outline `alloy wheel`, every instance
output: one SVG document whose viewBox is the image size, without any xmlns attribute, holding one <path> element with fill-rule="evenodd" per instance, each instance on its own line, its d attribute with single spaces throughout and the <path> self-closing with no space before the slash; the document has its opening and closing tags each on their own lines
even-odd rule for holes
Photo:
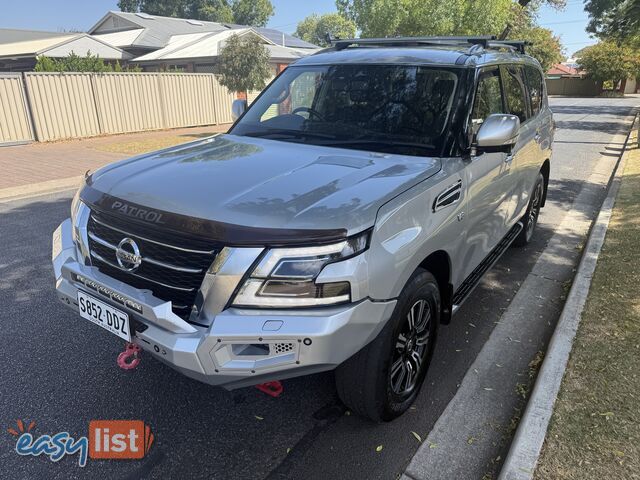
<svg viewBox="0 0 640 480">
<path fill-rule="evenodd" d="M 410 393 L 415 388 L 429 349 L 431 326 L 431 309 L 427 300 L 421 299 L 415 302 L 409 310 L 396 341 L 392 358 L 389 378 L 392 391 L 397 395 L 404 396 Z"/>
<path fill-rule="evenodd" d="M 540 211 L 542 201 L 543 191 L 543 187 L 542 183 L 538 183 L 535 188 L 533 193 L 533 197 L 531 201 L 531 205 L 527 219 L 527 223 L 526 228 L 527 238 L 530 238 L 537 223 L 538 218 Z"/>
</svg>

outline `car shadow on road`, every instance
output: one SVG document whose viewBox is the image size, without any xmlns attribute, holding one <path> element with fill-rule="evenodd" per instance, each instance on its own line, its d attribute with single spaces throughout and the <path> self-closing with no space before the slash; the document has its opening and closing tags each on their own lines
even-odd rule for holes
<svg viewBox="0 0 640 480">
<path fill-rule="evenodd" d="M 629 123 L 622 120 L 618 121 L 591 121 L 561 120 L 556 122 L 556 128 L 564 130 L 583 130 L 609 134 L 615 134 L 627 132 L 629 128 Z"/>
<path fill-rule="evenodd" d="M 623 117 L 629 115 L 633 112 L 634 108 L 629 106 L 621 105 L 584 105 L 552 105 L 550 108 L 554 114 L 572 115 L 572 114 L 585 116 L 588 115 L 610 115 L 618 117 Z"/>
</svg>

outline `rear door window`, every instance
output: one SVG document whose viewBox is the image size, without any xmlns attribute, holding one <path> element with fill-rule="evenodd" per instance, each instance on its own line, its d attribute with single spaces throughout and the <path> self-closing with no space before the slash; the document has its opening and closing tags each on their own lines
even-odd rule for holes
<svg viewBox="0 0 640 480">
<path fill-rule="evenodd" d="M 525 69 L 526 83 L 529 95 L 532 113 L 533 116 L 537 115 L 541 109 L 544 88 L 542 75 L 538 69 L 532 66 L 526 66 Z"/>
<path fill-rule="evenodd" d="M 529 118 L 528 103 L 523 75 L 522 68 L 515 65 L 510 65 L 502 68 L 502 72 L 507 103 L 508 112 L 519 117 L 522 124 Z"/>
</svg>

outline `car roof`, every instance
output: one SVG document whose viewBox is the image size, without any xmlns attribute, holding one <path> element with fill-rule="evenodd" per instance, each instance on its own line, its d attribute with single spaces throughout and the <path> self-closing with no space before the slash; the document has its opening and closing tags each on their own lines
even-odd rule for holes
<svg viewBox="0 0 640 480">
<path fill-rule="evenodd" d="M 338 49 L 331 47 L 305 57 L 295 62 L 295 66 L 302 65 L 360 64 L 400 64 L 450 66 L 473 68 L 487 65 L 505 63 L 516 63 L 527 64 L 540 68 L 539 63 L 533 57 L 512 51 L 506 51 L 495 49 L 469 48 L 446 46 L 433 46 L 350 46 L 346 48 Z"/>
</svg>

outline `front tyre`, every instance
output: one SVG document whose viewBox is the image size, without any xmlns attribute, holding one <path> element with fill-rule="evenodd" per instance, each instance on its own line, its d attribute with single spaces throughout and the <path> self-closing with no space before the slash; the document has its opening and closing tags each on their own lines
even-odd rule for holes
<svg viewBox="0 0 640 480">
<path fill-rule="evenodd" d="M 530 243 L 533 236 L 534 231 L 537 224 L 544 196 L 544 179 L 543 174 L 539 173 L 533 190 L 527 210 L 523 218 L 522 217 L 523 228 L 512 244 L 520 247 L 525 246 Z"/>
<path fill-rule="evenodd" d="M 431 273 L 423 269 L 417 269 L 404 287 L 392 316 L 383 329 L 372 342 L 346 361 L 336 369 L 336 384 L 339 397 L 353 412 L 376 421 L 389 421 L 401 415 L 411 406 L 422 386 L 432 355 L 436 337 L 437 326 L 440 320 L 440 295 L 437 282 Z"/>
</svg>

